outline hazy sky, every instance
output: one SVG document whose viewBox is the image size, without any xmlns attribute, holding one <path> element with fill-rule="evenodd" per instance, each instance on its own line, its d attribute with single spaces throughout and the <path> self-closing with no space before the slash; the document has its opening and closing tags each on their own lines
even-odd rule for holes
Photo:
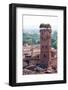
<svg viewBox="0 0 68 90">
<path fill-rule="evenodd" d="M 39 30 L 39 27 L 41 23 L 48 24 L 50 24 L 52 28 L 52 30 L 57 30 L 58 24 L 57 26 L 58 22 L 58 17 L 54 16 L 56 17 L 52 16 L 38 16 L 28 15 L 24 15 L 23 18 L 23 30 L 26 32 L 39 32 L 40 28 Z"/>
</svg>

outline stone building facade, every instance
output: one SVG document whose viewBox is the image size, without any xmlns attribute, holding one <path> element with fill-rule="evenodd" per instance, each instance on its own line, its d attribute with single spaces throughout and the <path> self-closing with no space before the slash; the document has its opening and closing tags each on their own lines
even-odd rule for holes
<svg viewBox="0 0 68 90">
<path fill-rule="evenodd" d="M 43 68 L 49 68 L 47 67 L 51 64 L 49 64 L 51 60 L 51 28 L 50 24 L 41 24 L 40 27 L 40 64 L 42 64 Z"/>
</svg>

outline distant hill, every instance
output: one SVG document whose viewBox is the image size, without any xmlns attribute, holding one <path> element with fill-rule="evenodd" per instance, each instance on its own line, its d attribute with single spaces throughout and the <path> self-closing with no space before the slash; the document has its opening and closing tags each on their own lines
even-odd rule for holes
<svg viewBox="0 0 68 90">
<path fill-rule="evenodd" d="M 40 42 L 40 38 L 39 34 L 35 33 L 29 34 L 31 33 L 23 33 L 23 44 L 27 43 L 30 44 L 39 44 Z"/>
</svg>

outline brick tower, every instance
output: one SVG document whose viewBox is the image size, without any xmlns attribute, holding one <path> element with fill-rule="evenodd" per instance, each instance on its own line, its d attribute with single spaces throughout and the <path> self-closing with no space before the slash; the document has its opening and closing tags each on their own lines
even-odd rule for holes
<svg viewBox="0 0 68 90">
<path fill-rule="evenodd" d="M 40 51 L 41 49 L 40 54 L 40 64 L 44 67 L 42 68 L 46 68 L 46 70 L 49 66 L 49 65 L 51 58 L 51 28 L 50 24 L 41 24 L 40 27 Z"/>
</svg>

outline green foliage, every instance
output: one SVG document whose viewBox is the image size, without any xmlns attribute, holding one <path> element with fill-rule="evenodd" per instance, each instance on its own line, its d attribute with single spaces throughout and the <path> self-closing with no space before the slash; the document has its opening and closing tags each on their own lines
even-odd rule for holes
<svg viewBox="0 0 68 90">
<path fill-rule="evenodd" d="M 23 44 L 27 44 L 25 43 L 31 44 L 32 42 L 31 37 L 33 36 L 28 34 L 29 33 L 24 33 L 23 36 Z"/>
<path fill-rule="evenodd" d="M 26 43 L 30 45 L 31 44 L 40 44 L 40 35 L 37 33 L 30 33 L 32 34 L 28 33 L 23 33 L 23 44 L 27 44 Z M 51 46 L 56 49 L 57 49 L 57 33 L 58 32 L 54 31 L 51 36 L 51 43 L 52 41 Z"/>
<path fill-rule="evenodd" d="M 25 43 L 30 44 L 39 44 L 40 42 L 40 38 L 39 34 L 34 33 L 32 34 L 27 33 L 23 33 L 23 44 L 27 44 Z"/>
<path fill-rule="evenodd" d="M 57 49 L 57 32 L 55 30 L 52 35 L 52 39 L 51 37 L 52 41 L 51 39 L 52 43 L 51 44 L 53 48 Z"/>
</svg>

